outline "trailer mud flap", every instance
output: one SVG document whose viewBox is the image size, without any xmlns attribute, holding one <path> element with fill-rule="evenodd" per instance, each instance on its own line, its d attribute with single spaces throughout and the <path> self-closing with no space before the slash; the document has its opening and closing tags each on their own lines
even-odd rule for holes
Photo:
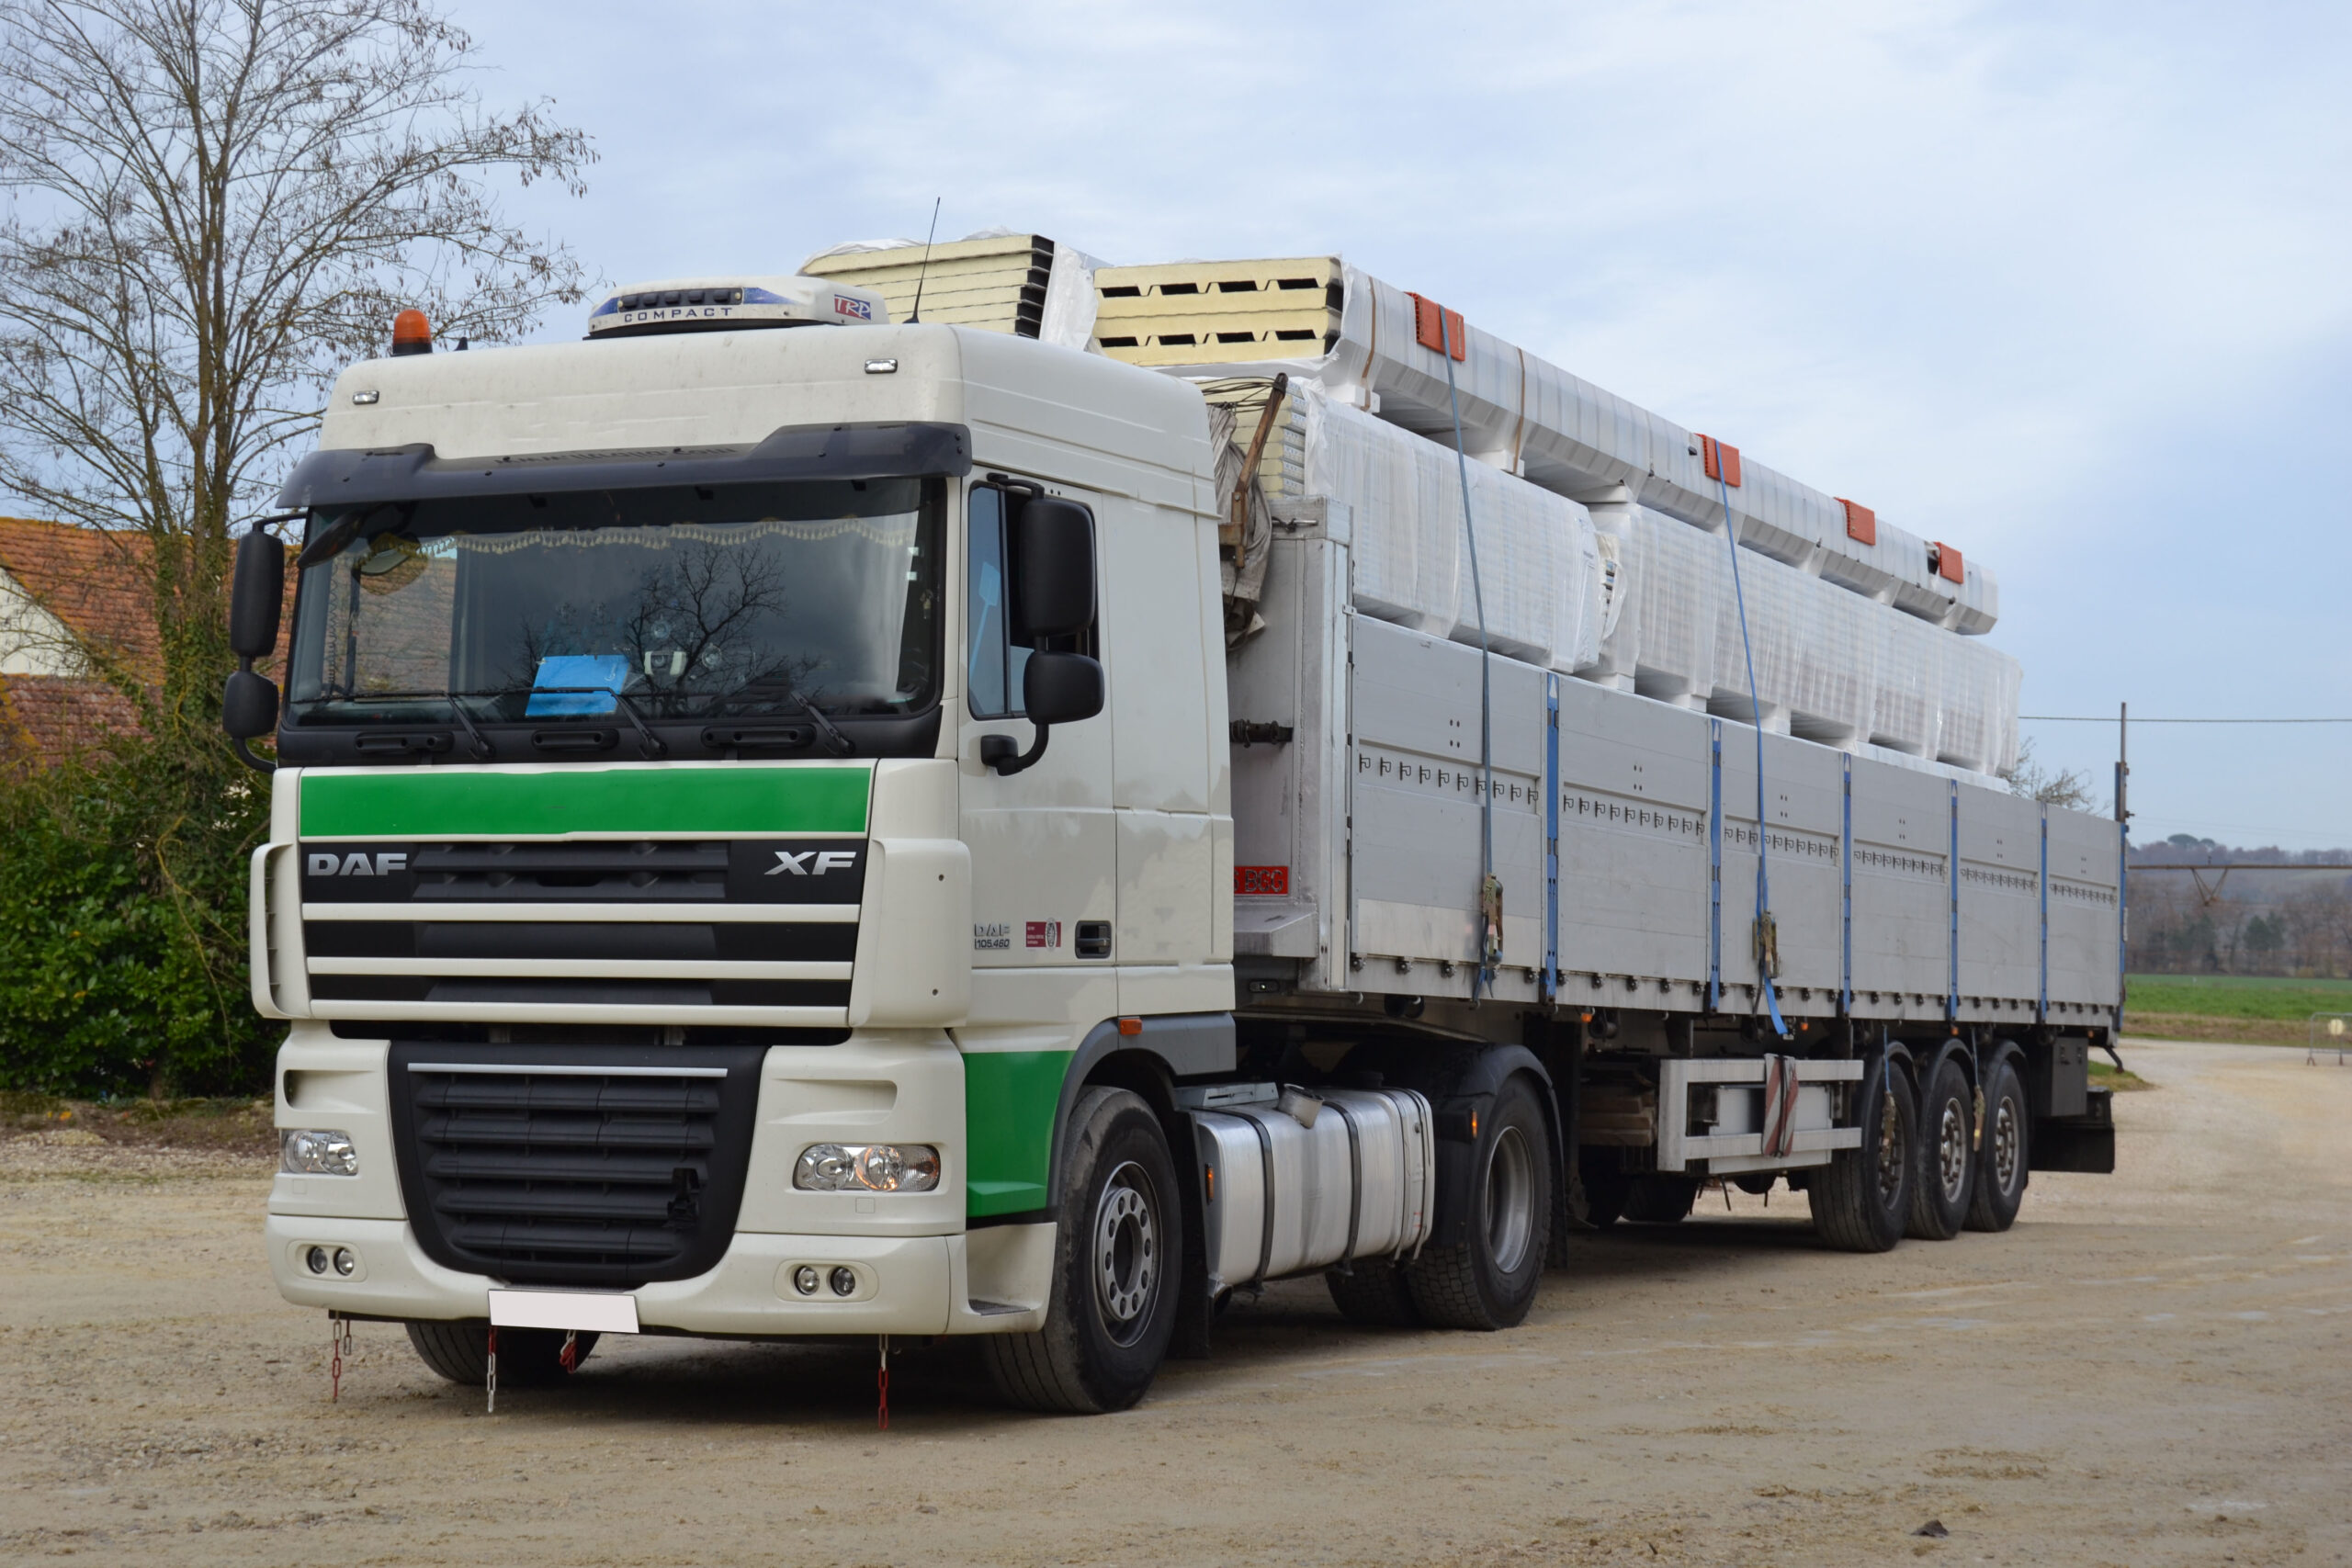
<svg viewBox="0 0 2352 1568">
<path fill-rule="evenodd" d="M 2085 1113 L 2077 1116 L 2039 1117 L 2032 1122 L 2029 1141 L 2029 1169 L 2111 1175 L 2115 1168 L 2115 1131 L 2112 1116 L 2112 1090 L 2093 1087 L 2085 1097 Z"/>
</svg>

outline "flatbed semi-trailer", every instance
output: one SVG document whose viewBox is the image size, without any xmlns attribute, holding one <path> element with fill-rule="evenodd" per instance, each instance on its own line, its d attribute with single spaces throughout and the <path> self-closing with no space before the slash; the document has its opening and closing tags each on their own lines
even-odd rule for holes
<svg viewBox="0 0 2352 1568">
<path fill-rule="evenodd" d="M 1679 1219 L 1706 1179 L 1804 1187 L 1826 1242 L 1857 1250 L 2008 1225 L 2033 1168 L 2108 1168 L 2113 1133 L 2085 1062 L 2118 1019 L 2119 825 L 2020 799 L 1963 770 L 1893 763 L 1603 686 L 1353 611 L 1346 510 L 1286 500 L 1264 546 L 1253 629 L 1227 647 L 1233 476 L 1197 386 L 1106 358 L 965 327 L 886 324 L 878 297 L 802 278 L 703 280 L 615 294 L 585 343 L 368 360 L 338 380 L 319 444 L 282 495 L 304 519 L 285 699 L 248 667 L 226 694 L 232 736 L 275 740 L 272 832 L 252 863 L 253 1001 L 288 1028 L 276 1078 L 285 1152 L 266 1221 L 273 1272 L 289 1302 L 400 1323 L 444 1376 L 560 1379 L 600 1334 L 978 1336 L 1007 1395 L 1042 1409 L 1103 1410 L 1133 1403 L 1167 1354 L 1206 1354 L 1216 1303 L 1272 1278 L 1319 1273 L 1357 1321 L 1507 1328 L 1579 1224 Z M 232 641 L 253 660 L 276 646 L 280 547 L 258 533 L 240 549 Z"/>
</svg>

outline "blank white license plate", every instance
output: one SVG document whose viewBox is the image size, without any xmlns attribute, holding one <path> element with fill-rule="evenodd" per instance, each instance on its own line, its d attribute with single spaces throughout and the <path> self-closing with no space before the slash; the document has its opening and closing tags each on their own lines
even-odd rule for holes
<svg viewBox="0 0 2352 1568">
<path fill-rule="evenodd" d="M 493 1326 L 637 1334 L 639 1330 L 635 1297 L 623 1293 L 492 1289 L 488 1292 L 490 1321 Z"/>
</svg>

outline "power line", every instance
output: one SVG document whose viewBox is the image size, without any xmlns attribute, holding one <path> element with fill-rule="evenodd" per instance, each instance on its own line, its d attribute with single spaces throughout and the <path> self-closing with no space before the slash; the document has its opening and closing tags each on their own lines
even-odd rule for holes
<svg viewBox="0 0 2352 1568">
<path fill-rule="evenodd" d="M 2337 717 L 2140 717 L 2130 720 L 2133 724 L 2327 725 L 2352 724 L 2352 716 Z M 2116 724 L 2118 716 L 2047 716 L 2019 715 L 2020 722 L 2068 722 Z"/>
</svg>

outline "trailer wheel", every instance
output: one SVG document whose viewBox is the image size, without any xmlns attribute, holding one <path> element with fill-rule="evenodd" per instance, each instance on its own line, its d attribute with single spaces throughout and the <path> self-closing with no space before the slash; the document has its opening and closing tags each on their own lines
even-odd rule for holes
<svg viewBox="0 0 2352 1568">
<path fill-rule="evenodd" d="M 1969 1211 L 1976 1156 L 1973 1091 L 1957 1059 L 1947 1055 L 1930 1079 L 1918 1113 L 1920 1155 L 1905 1235 L 1921 1239 L 1948 1240 L 1958 1234 Z"/>
<path fill-rule="evenodd" d="M 1414 1304 L 1424 1321 L 1434 1326 L 1485 1331 L 1514 1326 L 1525 1318 L 1540 1284 L 1550 1232 L 1552 1160 L 1545 1116 L 1528 1077 L 1516 1075 L 1505 1080 L 1486 1117 L 1472 1154 L 1467 1241 L 1455 1247 L 1426 1248 L 1404 1271 Z"/>
<path fill-rule="evenodd" d="M 1128 1408 L 1145 1393 L 1165 1356 L 1174 1328 L 1183 1253 L 1175 1172 L 1158 1119 L 1142 1098 L 1125 1090 L 1097 1087 L 1082 1093 L 1071 1114 L 1072 1136 L 1059 1208 L 1053 1289 L 1046 1325 L 1035 1333 L 983 1336 L 980 1348 L 1000 1393 L 1015 1405 L 1047 1412 L 1098 1413 Z"/>
<path fill-rule="evenodd" d="M 412 1346 L 427 1367 L 441 1377 L 457 1384 L 479 1387 L 487 1382 L 488 1323 L 482 1320 L 442 1321 L 410 1321 L 403 1324 Z M 506 1386 L 546 1386 L 560 1382 L 569 1374 L 560 1362 L 565 1333 L 552 1330 L 506 1328 L 499 1334 L 499 1381 Z M 573 1367 L 584 1362 L 600 1337 L 595 1332 L 582 1331 L 577 1337 Z"/>
<path fill-rule="evenodd" d="M 1327 1284 L 1335 1305 L 1349 1322 L 1365 1327 L 1405 1328 L 1420 1325 L 1421 1320 L 1398 1258 L 1354 1259 L 1347 1271 L 1334 1269 L 1326 1274 Z"/>
<path fill-rule="evenodd" d="M 1915 1173 L 1916 1105 L 1905 1084 L 1901 1069 L 1881 1056 L 1869 1066 L 1856 1100 L 1862 1137 L 1860 1147 L 1838 1151 L 1828 1167 L 1815 1171 L 1808 1189 L 1816 1231 L 1832 1247 L 1856 1252 L 1881 1252 L 1891 1249 L 1902 1236 L 1908 1217 Z"/>
<path fill-rule="evenodd" d="M 1702 1183 L 1692 1178 L 1650 1173 L 1634 1178 L 1630 1186 L 1623 1211 L 1626 1220 L 1647 1224 L 1677 1224 L 1690 1215 Z"/>
<path fill-rule="evenodd" d="M 1968 1229 L 1990 1232 L 2005 1231 L 2013 1224 L 2021 1205 L 2029 1180 L 2029 1152 L 2030 1121 L 2021 1086 L 2014 1066 L 2004 1060 L 1993 1071 L 1986 1089 L 1984 1132 L 1978 1148 L 1978 1163 L 1966 1220 Z"/>
</svg>

